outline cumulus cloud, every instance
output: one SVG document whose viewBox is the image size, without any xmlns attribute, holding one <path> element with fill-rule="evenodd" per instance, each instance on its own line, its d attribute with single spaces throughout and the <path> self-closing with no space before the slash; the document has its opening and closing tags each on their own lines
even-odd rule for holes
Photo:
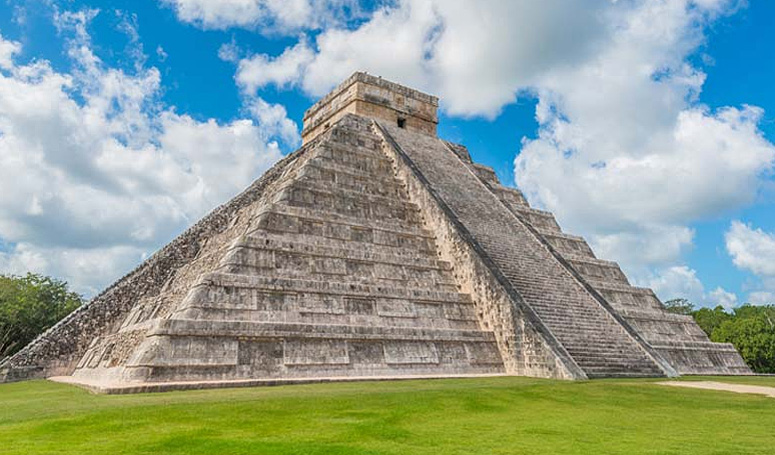
<svg viewBox="0 0 775 455">
<path fill-rule="evenodd" d="M 769 233 L 758 228 L 754 228 L 739 221 L 734 220 L 725 235 L 726 247 L 736 266 L 760 276 L 775 278 L 775 233 Z"/>
<path fill-rule="evenodd" d="M 671 266 L 649 271 L 649 275 L 638 277 L 643 285 L 652 289 L 662 301 L 678 298 L 684 298 L 697 305 L 713 307 L 720 305 L 728 309 L 732 308 L 738 304 L 738 299 L 735 294 L 720 287 L 708 292 L 698 276 L 696 271 L 685 265 Z"/>
<path fill-rule="evenodd" d="M 361 9 L 357 0 L 161 0 L 161 3 L 172 7 L 180 20 L 207 29 L 222 29 L 238 27 L 285 33 L 304 28 L 305 29 L 336 25 L 359 16 Z"/>
<path fill-rule="evenodd" d="M 643 284 L 647 285 L 650 288 L 664 301 L 676 298 L 685 298 L 696 303 L 705 301 L 705 290 L 703 284 L 696 275 L 696 271 L 686 266 L 671 266 L 657 272 L 643 280 Z"/>
<path fill-rule="evenodd" d="M 0 74 L 0 181 L 4 182 L 0 200 L 0 263 L 1 273 L 23 273 L 29 270 L 56 275 L 71 281 L 79 291 L 91 294 L 130 269 L 135 264 L 215 206 L 227 200 L 252 181 L 281 156 L 277 141 L 299 142 L 295 124 L 286 118 L 284 108 L 255 99 L 246 108 L 247 117 L 223 124 L 214 120 L 199 121 L 160 101 L 161 79 L 158 69 L 143 66 L 144 56 L 135 55 L 138 65 L 132 73 L 106 66 L 93 50 L 86 28 L 98 11 L 57 13 L 56 24 L 67 41 L 66 50 L 75 67 L 69 74 L 55 71 L 45 59 L 22 64 L 4 57 Z M 19 53 L 19 45 L 0 38 L 0 55 Z M 132 38 L 132 20 L 121 23 L 135 49 L 139 49 L 139 37 Z"/>
<path fill-rule="evenodd" d="M 299 76 L 314 58 L 314 52 L 308 45 L 306 40 L 302 40 L 296 45 L 285 50 L 280 56 L 273 58 L 265 54 L 255 55 L 238 61 L 238 68 L 236 76 L 237 84 L 247 93 L 254 93 L 260 88 L 271 84 L 284 89 L 298 83 Z M 236 60 L 236 51 L 230 43 L 221 47 L 219 54 L 223 60 L 230 61 Z"/>
<path fill-rule="evenodd" d="M 8 70 L 12 68 L 13 64 L 13 59 L 14 55 L 19 53 L 21 49 L 20 43 L 14 41 L 4 40 L 1 34 L 0 37 L 0 69 Z"/>
<path fill-rule="evenodd" d="M 775 291 L 757 291 L 751 292 L 748 296 L 748 303 L 755 305 L 775 305 Z"/>
<path fill-rule="evenodd" d="M 453 114 L 495 116 L 504 105 L 514 101 L 518 93 L 533 86 L 541 75 L 550 69 L 580 61 L 592 54 L 605 34 L 604 17 L 610 8 L 621 9 L 607 0 L 547 0 L 540 2 L 504 0 L 495 0 L 484 3 L 470 0 L 401 0 L 376 9 L 367 21 L 355 28 L 329 28 L 316 35 L 314 42 L 301 41 L 276 57 L 263 56 L 246 58 L 238 67 L 237 80 L 248 89 L 259 89 L 266 85 L 299 85 L 310 95 L 321 95 L 356 70 L 364 70 L 441 95 L 445 110 Z M 264 69 L 283 74 L 280 78 L 266 77 Z"/>
<path fill-rule="evenodd" d="M 718 287 L 713 291 L 709 293 L 709 297 L 711 301 L 728 309 L 732 308 L 737 305 L 738 299 L 736 295 L 732 293 L 727 291 L 720 287 Z"/>
<path fill-rule="evenodd" d="M 695 102 L 706 76 L 686 61 L 702 42 L 704 25 L 731 6 L 729 2 L 655 2 L 646 2 L 621 17 L 608 45 L 597 56 L 575 67 L 553 71 L 542 81 L 536 117 L 540 126 L 537 140 L 524 140 L 522 150 L 515 162 L 515 178 L 532 202 L 554 211 L 565 226 L 588 236 L 597 250 L 632 267 L 675 263 L 692 242 L 691 222 L 752 203 L 762 184 L 762 176 L 772 171 L 775 149 L 758 128 L 763 110 L 752 106 L 728 107 L 712 110 Z"/>
<path fill-rule="evenodd" d="M 753 304 L 775 303 L 775 233 L 770 233 L 735 220 L 731 224 L 725 235 L 726 248 L 735 266 L 752 273 L 761 281 L 755 285 L 758 289 L 751 292 L 747 298 Z"/>
</svg>

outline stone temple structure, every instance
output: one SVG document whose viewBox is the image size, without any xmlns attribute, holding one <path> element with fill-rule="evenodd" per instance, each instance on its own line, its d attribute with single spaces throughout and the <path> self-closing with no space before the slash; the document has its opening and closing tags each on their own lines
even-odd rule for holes
<svg viewBox="0 0 775 455">
<path fill-rule="evenodd" d="M 436 137 L 438 98 L 359 72 L 309 109 L 304 118 L 303 147 L 283 159 L 236 198 L 217 209 L 112 286 L 0 365 L 0 381 L 11 381 L 52 376 L 107 393 L 369 378 L 450 377 L 506 374 L 568 379 L 751 373 L 732 345 L 712 343 L 690 317 L 667 313 L 651 290 L 632 286 L 616 263 L 597 258 L 583 238 L 562 232 L 551 213 L 531 208 L 518 190 L 501 185 L 492 169 L 473 163 L 465 147 Z"/>
</svg>

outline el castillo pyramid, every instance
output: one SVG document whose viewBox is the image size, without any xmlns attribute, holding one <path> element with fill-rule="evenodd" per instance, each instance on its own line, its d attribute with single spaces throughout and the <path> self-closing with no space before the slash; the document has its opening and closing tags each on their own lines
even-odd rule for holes
<svg viewBox="0 0 775 455">
<path fill-rule="evenodd" d="M 732 345 L 711 342 L 690 317 L 667 313 L 651 290 L 632 286 L 617 264 L 597 258 L 583 238 L 562 232 L 551 213 L 531 208 L 518 189 L 501 186 L 492 169 L 473 163 L 465 147 L 436 137 L 438 98 L 364 73 L 356 73 L 308 110 L 304 118 L 303 147 L 284 158 L 245 191 L 201 220 L 126 276 L 0 365 L 0 381 L 52 377 L 107 393 L 336 380 L 515 375 L 569 379 L 676 376 L 682 374 L 746 374 L 750 371 Z"/>
</svg>

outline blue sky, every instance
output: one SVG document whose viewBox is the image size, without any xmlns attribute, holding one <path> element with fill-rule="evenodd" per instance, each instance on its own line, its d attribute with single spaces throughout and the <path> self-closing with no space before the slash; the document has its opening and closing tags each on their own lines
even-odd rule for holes
<svg viewBox="0 0 775 455">
<path fill-rule="evenodd" d="M 0 273 L 43 272 L 63 277 L 88 296 L 98 291 L 260 175 L 273 161 L 297 148 L 303 110 L 352 71 L 364 70 L 441 96 L 440 136 L 467 145 L 476 161 L 492 166 L 504 183 L 521 187 L 533 205 L 554 211 L 565 230 L 586 236 L 599 256 L 619 261 L 636 284 L 653 287 L 663 299 L 684 296 L 701 305 L 775 302 L 775 180 L 775 88 L 775 3 L 725 0 L 639 0 L 457 1 L 253 0 L 43 1 L 0 0 L 0 261 Z"/>
</svg>

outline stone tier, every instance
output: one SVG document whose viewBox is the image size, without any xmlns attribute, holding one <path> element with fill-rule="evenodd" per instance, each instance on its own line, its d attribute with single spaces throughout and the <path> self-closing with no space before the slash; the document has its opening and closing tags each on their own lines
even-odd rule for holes
<svg viewBox="0 0 775 455">
<path fill-rule="evenodd" d="M 536 231 L 556 250 L 564 256 L 577 256 L 589 258 L 595 258 L 593 251 L 586 241 L 582 237 L 550 230 L 545 230 L 536 228 Z"/>
<path fill-rule="evenodd" d="M 579 273 L 587 280 L 602 281 L 625 285 L 630 285 L 626 276 L 617 263 L 600 259 L 574 255 L 562 255 L 575 269 Z"/>
<path fill-rule="evenodd" d="M 252 232 L 259 230 L 280 233 L 301 234 L 311 236 L 317 236 L 330 239 L 347 240 L 384 246 L 408 248 L 413 248 L 418 251 L 433 252 L 433 237 L 428 231 L 402 223 L 361 219 L 337 214 L 323 214 L 305 207 L 274 206 L 268 207 L 257 215 Z"/>
<path fill-rule="evenodd" d="M 273 242 L 260 242 L 255 239 L 246 238 L 232 246 L 222 261 L 218 271 L 236 274 L 270 274 L 324 281 L 334 278 L 346 278 L 360 282 L 367 282 L 377 284 L 402 284 L 418 286 L 431 286 L 442 290 L 457 291 L 457 285 L 450 272 L 448 264 L 421 256 L 381 254 L 355 249 L 354 242 L 349 242 L 348 249 L 338 250 L 305 243 L 296 243 L 291 241 Z"/>
<path fill-rule="evenodd" d="M 524 221 L 529 223 L 534 227 L 541 230 L 559 233 L 562 232 L 553 214 L 550 212 L 545 211 L 528 207 L 516 206 L 515 205 L 514 210 Z"/>
</svg>

